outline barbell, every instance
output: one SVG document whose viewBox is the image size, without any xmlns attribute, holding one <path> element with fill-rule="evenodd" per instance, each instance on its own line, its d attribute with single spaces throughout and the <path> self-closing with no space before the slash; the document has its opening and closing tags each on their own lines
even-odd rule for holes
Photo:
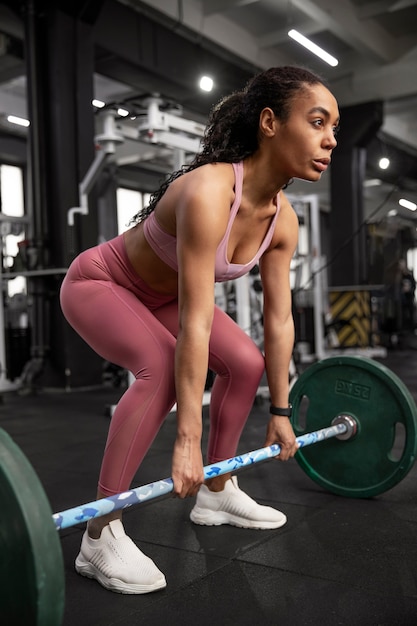
<svg viewBox="0 0 417 626">
<path fill-rule="evenodd" d="M 321 486 L 338 495 L 361 498 L 376 496 L 391 488 L 404 478 L 414 464 L 417 448 L 417 409 L 411 394 L 399 378 L 385 366 L 365 357 L 340 356 L 322 360 L 309 367 L 297 380 L 290 392 L 290 400 L 293 406 L 292 422 L 299 446 L 296 458 L 303 470 Z M 63 559 L 58 530 L 79 524 L 117 509 L 123 509 L 169 494 L 173 489 L 172 478 L 167 478 L 108 497 L 53 514 L 48 499 L 33 468 L 21 450 L 4 431 L 0 429 L 0 497 L 3 511 L 0 528 L 0 583 L 2 591 L 1 612 L 7 623 L 32 624 L 39 626 L 59 626 L 63 619 L 65 588 Z M 271 445 L 204 467 L 205 478 L 236 471 L 280 455 L 280 446 Z M 321 442 L 320 446 L 311 445 Z"/>
</svg>

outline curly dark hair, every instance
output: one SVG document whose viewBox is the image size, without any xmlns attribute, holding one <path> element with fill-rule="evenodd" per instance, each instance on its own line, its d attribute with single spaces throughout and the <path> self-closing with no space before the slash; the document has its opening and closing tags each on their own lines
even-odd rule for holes
<svg viewBox="0 0 417 626">
<path fill-rule="evenodd" d="M 192 162 L 171 174 L 151 196 L 149 204 L 132 218 L 130 224 L 142 221 L 154 210 L 156 205 L 172 182 L 183 174 L 206 164 L 219 162 L 236 163 L 253 154 L 259 148 L 259 120 L 261 111 L 268 106 L 279 120 L 286 121 L 290 115 L 292 99 L 310 86 L 320 84 L 327 86 L 324 79 L 304 68 L 295 66 L 282 66 L 268 69 L 254 76 L 241 91 L 234 92 L 220 100 L 211 111 L 202 141 L 202 149 L 194 158 Z"/>
</svg>

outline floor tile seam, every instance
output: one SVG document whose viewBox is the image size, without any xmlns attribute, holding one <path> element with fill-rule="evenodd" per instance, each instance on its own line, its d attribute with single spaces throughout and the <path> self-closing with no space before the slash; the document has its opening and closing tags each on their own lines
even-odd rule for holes
<svg viewBox="0 0 417 626">
<path fill-rule="evenodd" d="M 241 554 L 246 554 L 251 551 L 257 549 L 264 544 L 274 539 L 280 535 L 283 535 L 290 531 L 285 527 L 281 527 L 274 530 L 268 530 L 264 531 L 260 530 L 257 532 L 266 532 L 268 535 L 260 535 L 259 540 L 256 540 L 248 546 L 242 549 Z"/>
<path fill-rule="evenodd" d="M 218 559 L 226 562 L 227 563 L 231 563 L 237 560 L 240 560 L 240 556 L 245 554 L 249 551 L 259 549 L 260 546 L 276 537 L 280 528 L 275 531 L 269 531 L 268 537 L 264 537 L 260 540 L 255 540 L 248 546 L 239 548 L 239 553 L 232 556 L 226 556 L 216 553 L 208 553 L 202 549 L 192 549 L 188 547 L 180 547 L 175 545 L 171 545 L 167 543 L 155 542 L 147 540 L 141 540 L 140 538 L 136 538 L 141 545 L 145 544 L 150 545 L 157 546 L 191 554 L 195 554 L 212 557 L 214 559 Z"/>
<path fill-rule="evenodd" d="M 170 595 L 171 596 L 177 595 L 178 593 L 182 593 L 186 590 L 194 586 L 199 584 L 205 580 L 210 578 L 214 575 L 216 576 L 220 571 L 226 568 L 232 564 L 236 559 L 230 559 L 223 557 L 217 557 L 215 558 L 224 561 L 200 576 L 197 576 L 185 584 L 178 587 L 175 591 L 169 592 L 167 587 L 166 596 Z"/>
<path fill-rule="evenodd" d="M 164 543 L 138 539 L 136 538 L 137 542 L 141 545 L 141 550 L 144 545 L 150 546 L 157 547 L 165 549 L 172 550 L 184 553 L 206 557 L 210 557 L 217 560 L 224 561 L 225 564 L 233 562 L 237 558 L 235 557 L 230 558 L 225 556 L 213 553 L 212 554 L 208 553 L 201 549 L 196 549 L 194 550 L 190 548 L 177 546 Z"/>
<path fill-rule="evenodd" d="M 145 545 L 167 549 L 189 554 L 209 557 L 224 562 L 222 567 L 241 559 L 240 556 L 253 549 L 258 549 L 261 544 L 268 540 L 263 538 L 262 542 L 257 542 L 252 544 L 246 548 L 239 549 L 239 554 L 235 554 L 232 556 L 227 556 L 216 553 L 208 553 L 202 549 L 193 549 L 185 547 L 147 540 L 142 540 L 136 537 L 136 539 L 142 548 Z M 269 539 L 272 539 L 271 535 Z"/>
<path fill-rule="evenodd" d="M 288 568 L 276 567 L 269 564 L 256 562 L 239 558 L 235 560 L 254 567 L 260 567 L 293 575 L 309 579 L 322 581 L 327 583 L 330 582 L 340 586 L 346 586 L 346 582 L 338 580 L 334 578 L 321 575 L 314 575 Z M 376 597 L 390 598 L 394 599 L 399 598 L 406 598 L 412 600 L 417 600 L 417 590 L 414 596 L 408 593 L 388 594 L 384 591 L 378 592 L 367 588 L 363 585 L 357 585 L 352 580 L 349 584 L 350 591 L 354 589 Z"/>
<path fill-rule="evenodd" d="M 300 508 L 315 509 L 320 508 L 329 504 L 328 502 L 324 502 L 319 504 L 315 503 L 304 502 L 300 503 L 289 500 L 271 501 L 273 500 L 262 500 L 260 497 L 256 500 L 259 504 L 263 504 L 267 506 L 271 506 L 274 508 L 285 509 L 285 507 L 295 507 Z M 316 492 L 318 493 L 313 495 L 324 497 L 332 497 L 333 495 L 332 502 L 335 495 L 325 491 L 326 492 Z M 298 492 L 294 488 L 294 493 Z M 349 498 L 343 498 L 346 500 Z"/>
</svg>

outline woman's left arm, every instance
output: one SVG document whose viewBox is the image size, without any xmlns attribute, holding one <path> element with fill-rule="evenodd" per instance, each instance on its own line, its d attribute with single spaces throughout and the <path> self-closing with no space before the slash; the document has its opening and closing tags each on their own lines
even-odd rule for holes
<svg viewBox="0 0 417 626">
<path fill-rule="evenodd" d="M 286 196 L 281 191 L 280 198 L 281 206 L 280 213 L 277 219 L 275 233 L 269 249 L 263 256 L 260 263 L 260 269 L 263 289 L 264 303 L 264 343 L 266 371 L 272 405 L 283 408 L 288 407 L 289 389 L 289 369 L 294 343 L 294 323 L 292 314 L 290 280 L 290 265 L 298 240 L 298 219 Z M 286 460 L 294 455 L 298 448 L 290 421 L 288 417 L 271 415 L 267 430 L 265 446 L 277 443 L 281 446 L 280 460 Z"/>
</svg>

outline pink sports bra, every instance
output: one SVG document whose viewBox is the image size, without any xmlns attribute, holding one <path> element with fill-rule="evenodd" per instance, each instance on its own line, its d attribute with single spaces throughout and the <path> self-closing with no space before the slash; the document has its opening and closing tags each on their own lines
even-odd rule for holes
<svg viewBox="0 0 417 626">
<path fill-rule="evenodd" d="M 243 179 L 243 162 L 232 163 L 235 174 L 235 198 L 231 208 L 229 220 L 225 234 L 216 251 L 215 270 L 215 282 L 222 282 L 238 278 L 249 272 L 255 266 L 270 243 L 274 232 L 275 224 L 280 209 L 279 196 L 277 198 L 277 209 L 262 243 L 257 253 L 248 264 L 238 264 L 230 263 L 227 258 L 227 252 L 228 242 L 233 223 L 241 203 Z M 165 232 L 157 222 L 154 211 L 143 222 L 143 232 L 147 241 L 159 258 L 177 272 L 178 266 L 176 250 L 176 237 Z"/>
</svg>

